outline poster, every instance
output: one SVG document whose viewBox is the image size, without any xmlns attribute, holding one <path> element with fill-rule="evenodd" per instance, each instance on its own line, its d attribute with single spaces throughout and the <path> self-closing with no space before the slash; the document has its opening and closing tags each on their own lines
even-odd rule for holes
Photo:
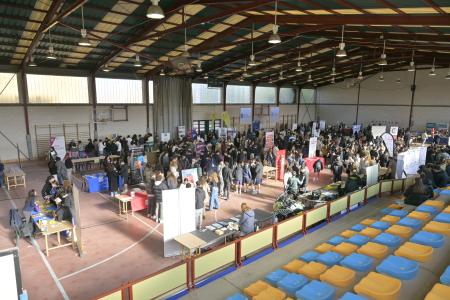
<svg viewBox="0 0 450 300">
<path fill-rule="evenodd" d="M 198 142 L 196 145 L 196 153 L 197 157 L 199 157 L 205 153 L 206 149 L 206 144 L 203 142 Z"/>
<path fill-rule="evenodd" d="M 397 126 L 394 126 L 390 127 L 390 134 L 395 138 L 393 139 L 397 139 L 398 133 L 398 131 L 399 127 Z"/>
<path fill-rule="evenodd" d="M 254 131 L 255 132 L 260 130 L 260 124 L 261 126 L 260 120 L 254 120 L 252 123 L 252 131 Z"/>
<path fill-rule="evenodd" d="M 250 108 L 241 108 L 240 111 L 240 124 L 243 125 L 248 125 L 252 123 L 252 109 Z"/>
<path fill-rule="evenodd" d="M 170 140 L 170 133 L 161 133 L 160 136 L 161 142 L 169 142 Z"/>
<path fill-rule="evenodd" d="M 325 130 L 326 126 L 326 121 L 324 120 L 320 120 L 319 122 L 319 126 L 320 130 Z"/>
<path fill-rule="evenodd" d="M 425 164 L 426 156 L 426 147 L 414 147 L 406 151 L 398 154 L 397 157 L 396 178 L 398 179 L 407 177 L 409 175 L 416 175 L 420 165 Z"/>
<path fill-rule="evenodd" d="M 381 135 L 381 137 L 383 140 L 384 144 L 387 149 L 389 153 L 389 156 L 392 157 L 394 156 L 394 138 L 392 134 L 388 133 L 385 133 Z"/>
<path fill-rule="evenodd" d="M 265 135 L 265 149 L 269 149 L 273 147 L 274 145 L 274 132 L 272 131 L 270 132 L 266 132 Z"/>
<path fill-rule="evenodd" d="M 185 126 L 178 126 L 178 137 L 181 139 L 185 137 L 186 135 L 186 131 Z"/>
<path fill-rule="evenodd" d="M 272 122 L 276 122 L 274 123 L 278 122 L 279 118 L 279 115 L 280 111 L 279 107 L 271 107 L 270 110 L 270 121 Z"/>
<path fill-rule="evenodd" d="M 357 125 L 353 125 L 352 128 L 353 136 L 355 133 L 359 133 L 361 130 L 361 124 L 355 124 Z"/>
<path fill-rule="evenodd" d="M 297 123 L 293 123 L 292 126 L 292 131 L 296 131 L 298 127 L 298 124 Z"/>
<path fill-rule="evenodd" d="M 309 142 L 309 146 L 308 157 L 311 158 L 316 156 L 317 142 L 317 137 L 311 137 Z"/>
<path fill-rule="evenodd" d="M 277 180 L 283 181 L 284 179 L 284 172 L 285 164 L 286 150 L 279 150 L 276 157 L 276 168 Z"/>
<path fill-rule="evenodd" d="M 64 160 L 66 153 L 66 149 L 65 140 L 64 136 L 57 136 L 51 138 L 51 146 L 54 147 L 55 150 L 57 154 L 57 156 L 61 158 L 61 160 Z"/>
<path fill-rule="evenodd" d="M 367 180 L 366 186 L 370 186 L 375 184 L 378 182 L 378 178 L 379 166 L 377 163 L 376 165 L 370 166 L 366 168 L 366 172 Z"/>
<path fill-rule="evenodd" d="M 186 177 L 190 183 L 193 184 L 197 183 L 199 179 L 198 176 L 198 172 L 197 168 L 194 168 L 190 169 L 185 169 L 181 171 L 181 172 L 183 183 Z"/>
<path fill-rule="evenodd" d="M 221 137 L 226 138 L 227 136 L 228 128 L 220 128 L 219 133 L 219 137 Z"/>
<path fill-rule="evenodd" d="M 386 132 L 386 126 L 372 126 L 371 128 L 373 137 L 375 138 L 382 135 L 382 134 Z"/>
<path fill-rule="evenodd" d="M 226 127 L 230 127 L 231 124 L 230 119 L 229 113 L 226 111 L 224 112 L 222 112 L 221 119 L 222 117 L 223 126 Z"/>
</svg>

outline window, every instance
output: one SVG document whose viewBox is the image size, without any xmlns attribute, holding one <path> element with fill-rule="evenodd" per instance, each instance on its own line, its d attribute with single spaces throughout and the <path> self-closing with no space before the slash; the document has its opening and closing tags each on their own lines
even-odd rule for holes
<svg viewBox="0 0 450 300">
<path fill-rule="evenodd" d="M 96 78 L 96 83 L 97 103 L 102 104 L 143 104 L 143 97 L 142 82 L 141 80 L 127 79 L 118 79 L 100 78 Z"/>
<path fill-rule="evenodd" d="M 255 92 L 255 103 L 262 104 L 269 104 L 276 103 L 276 87 L 261 86 L 257 86 Z"/>
<path fill-rule="evenodd" d="M 310 104 L 315 102 L 315 89 L 303 89 L 301 90 L 300 99 L 301 103 L 303 103 Z"/>
<path fill-rule="evenodd" d="M 27 82 L 29 103 L 38 104 L 88 104 L 89 102 L 87 77 L 62 76 L 27 74 Z"/>
<path fill-rule="evenodd" d="M 222 120 L 220 119 L 217 119 L 213 120 L 194 120 L 191 127 L 197 131 L 197 133 L 202 133 L 214 131 L 217 128 L 221 128 L 222 122 Z"/>
<path fill-rule="evenodd" d="M 280 90 L 279 100 L 281 104 L 291 104 L 295 103 L 295 90 L 294 88 L 286 87 L 281 87 Z"/>
<path fill-rule="evenodd" d="M 17 80 L 17 74 L 13 73 L 0 73 L 0 103 L 19 103 L 18 85 Z"/>
<path fill-rule="evenodd" d="M 192 94 L 193 104 L 220 104 L 222 101 L 222 88 L 208 88 L 208 85 L 203 83 L 193 83 L 192 86 Z"/>
<path fill-rule="evenodd" d="M 226 90 L 226 103 L 231 104 L 244 104 L 251 103 L 251 91 L 252 87 L 247 85 L 227 85 Z"/>
<path fill-rule="evenodd" d="M 148 90 L 149 96 L 149 103 L 152 104 L 154 103 L 154 97 L 153 82 L 154 81 L 150 80 L 148 86 L 149 92 Z"/>
</svg>

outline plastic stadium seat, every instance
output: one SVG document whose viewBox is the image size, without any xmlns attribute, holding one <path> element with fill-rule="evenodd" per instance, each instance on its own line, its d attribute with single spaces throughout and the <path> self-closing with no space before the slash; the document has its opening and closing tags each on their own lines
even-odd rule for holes
<svg viewBox="0 0 450 300">
<path fill-rule="evenodd" d="M 319 279 L 320 275 L 321 274 L 326 271 L 327 267 L 326 265 L 316 262 L 312 261 L 314 262 L 310 262 L 301 268 L 299 269 L 298 273 L 306 276 L 312 279 Z"/>
<path fill-rule="evenodd" d="M 296 296 L 298 299 L 311 300 L 333 300 L 335 292 L 335 288 L 326 283 L 321 282 L 316 280 L 314 280 L 309 283 L 296 292 Z"/>
<path fill-rule="evenodd" d="M 420 220 L 413 218 L 406 217 L 398 221 L 397 225 L 405 226 L 410 227 L 415 230 L 416 230 L 420 229 L 423 225 L 423 222 Z"/>
<path fill-rule="evenodd" d="M 374 259 L 368 256 L 362 254 L 354 253 L 344 258 L 339 264 L 343 266 L 354 270 L 360 272 L 364 272 L 368 271 L 371 267 L 373 262 L 374 262 Z"/>
<path fill-rule="evenodd" d="M 358 284 L 354 286 L 354 291 L 358 294 L 369 297 L 373 299 L 382 300 L 396 300 L 400 292 L 401 286 L 401 281 L 395 278 L 374 272 L 370 272 L 367 276 L 362 279 Z"/>
<path fill-rule="evenodd" d="M 346 238 L 349 238 L 358 233 L 355 231 L 350 230 L 346 230 L 344 231 L 339 235 L 344 237 Z"/>
<path fill-rule="evenodd" d="M 441 195 L 450 195 L 450 190 L 440 190 L 438 194 Z"/>
<path fill-rule="evenodd" d="M 317 262 L 324 264 L 328 266 L 332 266 L 336 264 L 341 260 L 343 259 L 343 256 L 341 254 L 331 251 L 330 251 L 320 255 L 316 258 Z"/>
<path fill-rule="evenodd" d="M 246 296 L 240 293 L 237 293 L 233 295 L 226 298 L 226 300 L 250 300 Z"/>
<path fill-rule="evenodd" d="M 270 287 L 270 285 L 263 281 L 259 280 L 245 288 L 244 289 L 244 294 L 248 296 L 253 297 L 257 295 L 263 291 L 264 290 Z"/>
<path fill-rule="evenodd" d="M 427 221 L 431 220 L 431 214 L 423 212 L 413 211 L 407 216 L 410 218 L 412 218 L 420 220 L 424 222 L 429 222 Z"/>
<path fill-rule="evenodd" d="M 450 236 L 450 224 L 448 223 L 444 223 L 432 221 L 430 222 L 424 226 L 423 230 L 426 231 L 430 232 L 443 234 L 447 236 Z"/>
<path fill-rule="evenodd" d="M 273 287 L 269 287 L 257 295 L 253 297 L 252 296 L 252 300 L 284 300 L 286 297 L 286 293 L 282 291 L 279 289 Z"/>
<path fill-rule="evenodd" d="M 410 241 L 414 243 L 430 246 L 434 248 L 439 248 L 443 246 L 444 244 L 444 237 L 442 234 L 429 232 L 427 231 L 419 231 L 411 237 Z"/>
<path fill-rule="evenodd" d="M 419 244 L 408 242 L 399 247 L 394 253 L 397 256 L 405 257 L 406 258 L 421 262 L 425 262 L 430 259 L 433 253 L 433 249 L 431 246 L 427 246 Z"/>
<path fill-rule="evenodd" d="M 354 252 L 358 249 L 358 246 L 350 243 L 344 242 L 334 247 L 332 250 L 333 251 L 345 256 L 349 255 Z"/>
<path fill-rule="evenodd" d="M 388 228 L 385 232 L 391 234 L 393 234 L 405 239 L 410 237 L 412 235 L 413 231 L 413 229 L 409 227 L 398 225 L 392 225 L 392 226 Z"/>
<path fill-rule="evenodd" d="M 440 281 L 441 283 L 446 285 L 450 285 L 450 264 L 442 274 L 440 277 Z"/>
<path fill-rule="evenodd" d="M 401 238 L 398 236 L 392 234 L 386 233 L 382 233 L 373 239 L 373 242 L 380 243 L 392 248 L 395 248 L 399 246 L 401 242 Z"/>
<path fill-rule="evenodd" d="M 450 213 L 449 213 L 441 212 L 443 213 L 439 213 L 434 219 L 434 221 L 444 223 L 450 223 Z"/>
<path fill-rule="evenodd" d="M 315 251 L 307 251 L 302 255 L 298 258 L 306 262 L 310 262 L 315 260 L 318 255 L 320 255 L 320 253 Z"/>
<path fill-rule="evenodd" d="M 376 267 L 376 271 L 402 280 L 410 280 L 414 279 L 417 275 L 419 270 L 419 264 L 415 261 L 402 257 L 391 255 L 385 259 Z"/>
<path fill-rule="evenodd" d="M 295 295 L 295 292 L 301 288 L 306 284 L 308 283 L 308 279 L 305 276 L 297 274 L 289 274 L 277 283 L 277 286 L 288 294 L 291 295 Z"/>
<path fill-rule="evenodd" d="M 285 276 L 289 274 L 290 273 L 282 269 L 277 269 L 264 277 L 264 279 L 270 283 L 270 284 L 274 285 L 278 284 L 276 283 L 285 277 Z"/>
<path fill-rule="evenodd" d="M 346 292 L 342 297 L 337 300 L 366 300 L 367 298 L 354 294 L 350 292 Z"/>
<path fill-rule="evenodd" d="M 377 221 L 376 220 L 368 218 L 360 222 L 360 224 L 367 226 L 369 226 L 373 223 Z"/>
<path fill-rule="evenodd" d="M 357 234 L 348 239 L 347 242 L 354 244 L 358 246 L 361 246 L 367 243 L 370 239 L 370 238 L 364 235 Z"/>
<path fill-rule="evenodd" d="M 404 210 L 395 209 L 389 213 L 389 215 L 399 217 L 405 217 L 408 213 L 408 211 Z"/>
<path fill-rule="evenodd" d="M 361 235 L 366 236 L 370 238 L 373 238 L 380 234 L 382 232 L 381 230 L 369 227 L 366 228 L 360 232 L 358 233 Z M 374 222 L 373 224 L 375 224 Z"/>
<path fill-rule="evenodd" d="M 450 215 L 450 206 L 448 206 L 442 211 L 445 213 L 449 213 Z"/>
<path fill-rule="evenodd" d="M 339 236 L 335 236 L 333 237 L 327 241 L 327 243 L 335 246 L 347 240 L 343 237 Z"/>
<path fill-rule="evenodd" d="M 306 264 L 304 261 L 297 259 L 295 259 L 290 262 L 282 267 L 282 269 L 288 272 L 293 273 L 297 273 L 298 270 Z"/>
<path fill-rule="evenodd" d="M 350 228 L 351 230 L 359 232 L 360 231 L 366 228 L 367 226 L 361 224 L 357 224 Z"/>
<path fill-rule="evenodd" d="M 393 208 L 386 207 L 386 208 L 381 209 L 380 212 L 381 214 L 386 215 L 390 213 L 393 209 Z"/>
<path fill-rule="evenodd" d="M 438 212 L 437 208 L 433 206 L 425 205 L 419 205 L 415 210 L 415 211 L 428 213 L 432 215 L 436 215 Z"/>
<path fill-rule="evenodd" d="M 393 216 L 387 215 L 383 217 L 380 220 L 380 221 L 387 222 L 391 224 L 393 224 L 397 223 L 400 219 L 400 217 Z"/>
<path fill-rule="evenodd" d="M 321 244 L 314 249 L 316 251 L 322 253 L 324 253 L 331 250 L 334 246 L 330 244 L 326 243 L 323 243 Z"/>
<path fill-rule="evenodd" d="M 391 204 L 388 206 L 388 208 L 400 210 L 401 209 L 403 209 L 404 205 L 399 204 L 395 203 Z"/>
<path fill-rule="evenodd" d="M 385 230 L 391 226 L 391 223 L 383 221 L 377 221 L 370 225 L 370 227 L 384 231 Z"/>
<path fill-rule="evenodd" d="M 422 205 L 432 206 L 439 210 L 440 210 L 444 209 L 445 205 L 446 204 L 442 201 L 436 200 L 428 200 L 424 202 Z"/>
<path fill-rule="evenodd" d="M 334 286 L 344 288 L 350 286 L 353 282 L 355 278 L 356 274 L 353 270 L 337 265 L 335 265 L 329 269 L 324 273 L 320 276 L 320 280 L 328 283 Z"/>
<path fill-rule="evenodd" d="M 372 257 L 376 259 L 381 259 L 385 257 L 388 253 L 389 252 L 389 248 L 385 245 L 380 244 L 371 242 L 368 242 L 368 243 L 358 249 L 357 252 L 360 254 L 366 255 Z"/>
<path fill-rule="evenodd" d="M 449 299 L 450 295 L 450 287 L 448 286 L 437 283 L 433 287 L 423 300 L 444 300 Z"/>
</svg>

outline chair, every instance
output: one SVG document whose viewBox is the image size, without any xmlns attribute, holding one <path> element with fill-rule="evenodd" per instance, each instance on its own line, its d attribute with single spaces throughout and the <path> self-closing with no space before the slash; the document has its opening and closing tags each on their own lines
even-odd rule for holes
<svg viewBox="0 0 450 300">
<path fill-rule="evenodd" d="M 304 285 L 308 283 L 308 279 L 303 275 L 295 274 L 289 274 L 277 283 L 277 287 L 284 291 L 288 294 L 294 296 L 296 291 L 303 287 Z"/>
<path fill-rule="evenodd" d="M 384 231 L 384 230 L 388 229 L 391 225 L 391 223 L 389 222 L 381 221 L 377 221 L 370 225 L 370 227 Z"/>
<path fill-rule="evenodd" d="M 342 297 L 337 300 L 367 300 L 367 298 L 354 294 L 350 292 L 346 292 Z"/>
<path fill-rule="evenodd" d="M 343 256 L 337 252 L 329 251 L 318 256 L 316 259 L 317 262 L 324 264 L 328 266 L 332 266 L 336 264 L 341 260 L 343 259 Z"/>
<path fill-rule="evenodd" d="M 346 238 L 349 238 L 356 234 L 357 234 L 357 232 L 352 230 L 346 230 L 344 231 L 339 235 Z"/>
<path fill-rule="evenodd" d="M 412 212 L 408 214 L 408 217 L 423 221 L 423 222 L 427 222 L 431 220 L 431 215 L 428 213 L 416 211 L 412 211 Z"/>
<path fill-rule="evenodd" d="M 446 213 L 450 214 L 450 206 L 448 206 L 442 211 L 445 213 Z"/>
<path fill-rule="evenodd" d="M 397 225 L 406 226 L 416 230 L 420 229 L 423 225 L 423 222 L 420 220 L 412 218 L 406 217 L 404 218 L 403 218 L 399 221 L 398 221 Z"/>
<path fill-rule="evenodd" d="M 444 237 L 442 234 L 438 233 L 434 233 L 426 231 L 419 231 L 411 237 L 410 241 L 414 243 L 430 246 L 434 248 L 439 248 L 443 246 L 444 244 Z"/>
<path fill-rule="evenodd" d="M 353 236 L 346 241 L 349 243 L 354 244 L 358 246 L 361 246 L 367 243 L 370 239 L 369 237 L 362 235 L 358 234 Z"/>
<path fill-rule="evenodd" d="M 433 206 L 425 205 L 421 204 L 423 205 L 418 206 L 415 210 L 415 211 L 428 213 L 432 215 L 436 215 L 438 213 L 438 209 L 437 208 Z"/>
<path fill-rule="evenodd" d="M 424 262 L 428 261 L 431 257 L 433 253 L 433 249 L 431 246 L 427 246 L 419 244 L 408 242 L 399 247 L 394 253 L 397 256 L 399 256 L 414 260 L 420 262 Z"/>
<path fill-rule="evenodd" d="M 371 238 L 373 238 L 380 234 L 383 231 L 374 228 L 368 227 L 367 227 L 358 234 Z"/>
<path fill-rule="evenodd" d="M 257 295 L 263 291 L 264 290 L 270 287 L 270 285 L 263 281 L 259 280 L 245 288 L 244 289 L 244 294 L 248 296 L 253 297 Z"/>
<path fill-rule="evenodd" d="M 299 290 L 295 294 L 298 299 L 311 300 L 333 300 L 335 293 L 335 288 L 326 283 L 321 282 L 316 280 L 314 280 L 304 286 Z"/>
<path fill-rule="evenodd" d="M 401 280 L 410 280 L 414 279 L 417 275 L 419 270 L 419 264 L 415 261 L 402 257 L 391 255 L 385 259 L 376 267 L 376 271 L 380 273 L 385 274 L 397 278 Z"/>
<path fill-rule="evenodd" d="M 436 283 L 438 284 L 435 284 L 428 294 L 425 296 L 424 300 L 442 300 L 449 299 L 450 291 L 450 287 L 442 284 Z"/>
<path fill-rule="evenodd" d="M 394 210 L 399 210 L 403 209 L 404 206 L 396 203 L 394 203 L 390 205 L 387 207 L 393 210 L 396 209 Z"/>
<path fill-rule="evenodd" d="M 380 219 L 380 221 L 387 222 L 391 224 L 393 224 L 397 223 L 400 219 L 400 217 L 399 217 L 388 215 L 385 216 Z"/>
<path fill-rule="evenodd" d="M 326 243 L 323 243 L 321 244 L 314 249 L 316 251 L 322 253 L 324 253 L 331 250 L 334 246 L 330 244 Z"/>
<path fill-rule="evenodd" d="M 318 255 L 320 255 L 320 253 L 315 251 L 307 251 L 302 255 L 298 258 L 306 262 L 310 262 L 315 260 Z"/>
<path fill-rule="evenodd" d="M 306 264 L 304 261 L 297 259 L 295 259 L 290 262 L 282 267 L 282 269 L 290 273 L 297 273 L 297 272 L 300 268 Z"/>
<path fill-rule="evenodd" d="M 434 219 L 434 221 L 444 223 L 450 223 L 450 213 L 449 213 L 442 212 L 438 214 Z"/>
<path fill-rule="evenodd" d="M 368 243 L 364 245 L 357 250 L 357 253 L 365 255 L 372 257 L 376 259 L 381 259 L 385 257 L 388 253 L 389 252 L 389 248 L 385 245 L 371 242 L 368 242 Z"/>
<path fill-rule="evenodd" d="M 395 278 L 374 272 L 371 272 L 366 276 L 356 285 L 354 287 L 355 292 L 358 294 L 379 300 L 394 300 L 398 298 L 400 292 L 401 286 L 401 281 Z"/>
<path fill-rule="evenodd" d="M 388 215 L 397 217 L 401 217 L 401 218 L 406 216 L 408 213 L 408 211 L 404 210 L 395 209 L 391 211 Z"/>
<path fill-rule="evenodd" d="M 401 238 L 398 236 L 392 234 L 386 233 L 382 233 L 373 239 L 373 242 L 380 243 L 392 248 L 395 248 L 399 246 L 401 242 Z"/>
<path fill-rule="evenodd" d="M 396 225 L 392 225 L 392 226 L 388 228 L 385 232 L 391 234 L 393 234 L 405 239 L 410 237 L 411 236 L 413 232 L 412 228 L 404 226 Z"/>
<path fill-rule="evenodd" d="M 432 221 L 430 222 L 424 226 L 423 230 L 426 231 L 430 232 L 443 234 L 447 236 L 450 236 L 450 224 L 448 223 L 444 223 Z"/>
<path fill-rule="evenodd" d="M 277 269 L 264 277 L 264 279 L 270 283 L 270 284 L 274 285 L 278 284 L 276 283 L 285 277 L 285 276 L 289 274 L 290 273 L 282 269 Z"/>
<path fill-rule="evenodd" d="M 328 283 L 334 286 L 344 288 L 350 286 L 353 282 L 355 278 L 356 274 L 353 270 L 338 265 L 334 265 L 324 273 L 320 275 L 320 280 Z"/>
<path fill-rule="evenodd" d="M 450 285 L 450 265 L 449 265 L 440 277 L 440 281 L 441 283 L 446 285 Z"/>
<path fill-rule="evenodd" d="M 386 208 L 381 209 L 380 212 L 381 214 L 386 215 L 390 213 L 393 209 L 393 208 L 386 207 Z"/>
<path fill-rule="evenodd" d="M 237 293 L 233 295 L 226 298 L 226 300 L 250 300 L 246 296 L 240 293 Z"/>
<path fill-rule="evenodd" d="M 319 279 L 320 275 L 321 274 L 326 271 L 327 267 L 326 265 L 316 262 L 312 261 L 307 264 L 299 269 L 298 273 L 306 276 L 312 279 Z"/>
<path fill-rule="evenodd" d="M 365 272 L 367 271 L 371 268 L 373 261 L 374 263 L 374 259 L 368 256 L 361 254 L 355 253 L 353 253 L 341 260 L 340 265 L 354 270 L 360 272 Z"/>
<path fill-rule="evenodd" d="M 327 241 L 327 243 L 335 246 L 345 241 L 346 239 L 344 237 L 340 236 L 335 236 L 333 237 Z"/>
<path fill-rule="evenodd" d="M 432 206 L 436 208 L 437 210 L 441 210 L 444 209 L 445 205 L 446 204 L 442 201 L 436 200 L 426 200 L 422 205 Z"/>
<path fill-rule="evenodd" d="M 256 296 L 252 297 L 252 300 L 284 300 L 286 297 L 286 293 L 282 291 L 281 290 L 270 286 L 270 287 L 264 290 Z"/>
<path fill-rule="evenodd" d="M 368 218 L 360 222 L 360 224 L 367 226 L 369 226 L 373 223 L 377 221 L 376 220 Z"/>
<path fill-rule="evenodd" d="M 358 249 L 358 246 L 350 243 L 344 242 L 332 248 L 332 252 L 333 251 L 340 254 L 345 256 L 349 255 L 354 252 Z"/>
<path fill-rule="evenodd" d="M 358 232 L 366 228 L 367 226 L 361 224 L 357 224 L 350 228 L 352 231 L 356 231 Z"/>
</svg>

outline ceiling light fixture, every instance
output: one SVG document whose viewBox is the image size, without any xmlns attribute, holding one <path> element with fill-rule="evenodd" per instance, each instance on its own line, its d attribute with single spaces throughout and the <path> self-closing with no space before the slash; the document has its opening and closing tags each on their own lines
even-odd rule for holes
<svg viewBox="0 0 450 300">
<path fill-rule="evenodd" d="M 335 61 L 335 56 L 333 56 L 333 63 L 332 67 L 331 76 L 336 76 L 336 72 Z"/>
<path fill-rule="evenodd" d="M 88 38 L 87 37 L 87 30 L 85 29 L 84 20 L 84 11 L 83 7 L 85 6 L 81 6 L 82 27 L 82 28 L 80 32 L 81 33 L 81 37 L 79 41 L 78 40 L 78 45 L 83 46 L 90 46 L 92 45 Z"/>
<path fill-rule="evenodd" d="M 203 62 L 199 62 L 197 63 L 196 72 L 201 73 L 202 71 L 202 65 L 201 67 L 202 63 Z"/>
<path fill-rule="evenodd" d="M 188 58 L 190 57 L 190 53 L 188 52 L 187 37 L 187 27 L 185 26 L 184 31 L 184 53 L 183 51 L 182 55 L 184 58 Z M 183 6 L 183 11 L 182 20 L 183 24 L 186 25 L 185 20 L 185 10 Z"/>
<path fill-rule="evenodd" d="M 335 79 L 334 75 L 331 79 L 331 83 L 334 84 L 335 83 Z"/>
<path fill-rule="evenodd" d="M 383 66 L 381 69 L 381 74 L 379 76 L 379 81 L 382 82 L 384 81 L 384 79 Z"/>
<path fill-rule="evenodd" d="M 357 79 L 361 81 L 362 81 L 364 77 L 363 76 L 362 70 L 363 66 L 363 56 L 361 56 L 361 61 L 360 68 Z"/>
<path fill-rule="evenodd" d="M 37 65 L 34 61 L 34 57 L 32 56 L 30 56 L 30 58 L 28 66 L 32 67 L 36 67 Z"/>
<path fill-rule="evenodd" d="M 276 44 L 281 43 L 281 39 L 278 33 L 279 26 L 277 24 L 277 0 L 275 0 L 275 13 L 274 22 L 275 20 L 272 30 L 272 34 L 271 34 L 268 42 L 272 44 Z"/>
<path fill-rule="evenodd" d="M 108 68 L 108 64 L 105 64 L 102 69 L 103 72 L 110 72 L 111 71 L 109 67 Z"/>
<path fill-rule="evenodd" d="M 246 60 L 245 58 L 244 65 L 244 71 L 242 75 L 244 77 L 249 77 L 249 74 L 247 72 L 247 65 Z"/>
<path fill-rule="evenodd" d="M 312 75 L 311 72 L 308 76 L 307 82 L 312 82 Z"/>
<path fill-rule="evenodd" d="M 279 78 L 277 79 L 281 80 L 284 80 L 285 79 L 283 75 L 283 71 L 281 70 L 279 74 Z"/>
<path fill-rule="evenodd" d="M 449 69 L 447 74 L 445 78 L 446 79 L 448 79 L 446 80 L 450 79 L 450 66 L 449 64 Z"/>
<path fill-rule="evenodd" d="M 160 0 L 151 0 L 152 4 L 148 9 L 146 14 L 147 18 L 154 19 L 163 19 L 164 17 L 164 12 L 160 6 L 158 5 L 159 1 Z"/>
<path fill-rule="evenodd" d="M 339 44 L 339 49 L 336 54 L 337 57 L 343 57 L 347 56 L 346 49 L 345 51 L 344 35 L 345 25 L 342 25 L 342 27 L 341 42 Z"/>
<path fill-rule="evenodd" d="M 251 51 L 250 60 L 248 65 L 250 66 L 254 66 L 256 65 L 254 51 L 254 44 L 253 37 L 254 27 L 254 23 L 252 23 L 251 40 L 252 40 L 251 45 Z"/>
<path fill-rule="evenodd" d="M 401 83 L 401 78 L 397 78 L 396 83 L 399 84 Z"/>
<path fill-rule="evenodd" d="M 383 66 L 387 65 L 386 55 L 385 50 L 386 40 L 384 40 L 383 48 L 383 52 L 380 57 L 380 59 L 378 63 L 381 66 Z"/>
<path fill-rule="evenodd" d="M 50 43 L 47 54 L 47 59 L 55 60 L 58 58 L 55 55 L 52 41 L 51 37 L 51 33 L 49 29 L 49 39 Z"/>
<path fill-rule="evenodd" d="M 435 70 L 435 56 L 433 59 L 433 64 L 429 74 L 429 76 L 434 76 L 436 75 Z"/>
<path fill-rule="evenodd" d="M 164 68 L 162 68 L 159 75 L 161 76 L 165 76 L 166 74 Z"/>
<path fill-rule="evenodd" d="M 413 50 L 412 53 L 411 61 L 409 65 L 408 71 L 410 72 L 414 72 L 415 71 L 415 67 L 414 56 L 415 50 Z"/>
<path fill-rule="evenodd" d="M 203 77 L 206 81 L 209 77 L 208 74 L 209 73 L 205 73 Z"/>
<path fill-rule="evenodd" d="M 140 61 L 140 58 L 138 54 L 136 54 L 135 59 L 134 66 L 137 67 L 142 67 L 142 65 Z"/>
</svg>

